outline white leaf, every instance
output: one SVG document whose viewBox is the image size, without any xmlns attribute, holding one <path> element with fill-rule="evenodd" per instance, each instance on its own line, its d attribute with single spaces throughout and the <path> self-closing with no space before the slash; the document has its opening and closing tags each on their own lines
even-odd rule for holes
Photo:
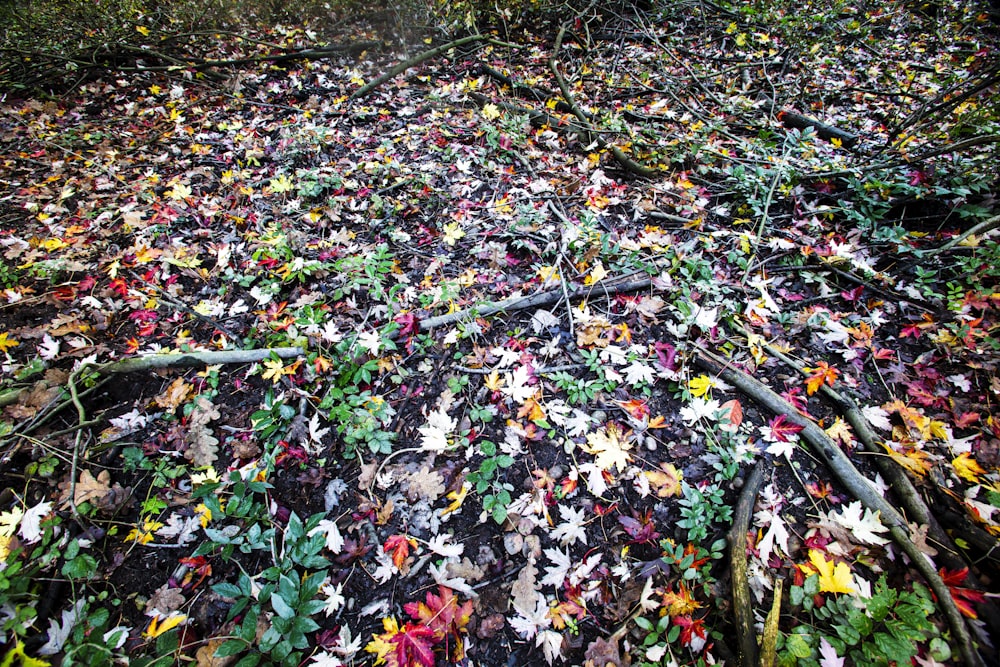
<svg viewBox="0 0 1000 667">
<path fill-rule="evenodd" d="M 38 352 L 40 357 L 45 360 L 52 360 L 58 356 L 60 347 L 60 343 L 47 334 L 45 334 L 42 342 L 38 347 Z"/>
<path fill-rule="evenodd" d="M 864 406 L 862 410 L 863 415 L 874 428 L 885 431 L 891 431 L 891 423 L 889 419 L 889 413 L 881 408 L 876 406 Z"/>
<path fill-rule="evenodd" d="M 531 379 L 530 373 L 527 366 L 521 365 L 516 368 L 512 373 L 505 373 L 506 386 L 501 388 L 501 392 L 508 396 L 518 403 L 523 403 L 529 398 L 534 395 L 536 391 L 536 387 L 530 385 Z"/>
<path fill-rule="evenodd" d="M 326 651 L 320 651 L 312 656 L 311 661 L 308 665 L 319 667 L 342 667 L 344 663 L 338 657 L 331 653 Z"/>
<path fill-rule="evenodd" d="M 52 502 L 41 502 L 36 505 L 26 510 L 20 522 L 19 533 L 25 542 L 29 544 L 33 543 L 41 539 L 44 532 L 40 525 L 41 520 L 45 518 L 52 510 Z"/>
<path fill-rule="evenodd" d="M 561 634 L 552 630 L 544 630 L 537 635 L 536 640 L 536 646 L 541 647 L 545 658 L 550 665 L 555 661 L 555 659 L 561 657 L 561 653 L 563 638 Z"/>
<path fill-rule="evenodd" d="M 194 534 L 201 528 L 200 516 L 184 517 L 177 513 L 173 513 L 167 520 L 167 524 L 156 531 L 157 535 L 167 538 L 177 538 L 176 544 L 183 546 L 196 539 Z"/>
<path fill-rule="evenodd" d="M 434 564 L 430 564 L 428 570 L 436 584 L 447 587 L 467 597 L 478 598 L 478 593 L 469 584 L 464 577 L 453 577 L 448 575 L 448 562 L 442 562 L 440 568 Z"/>
<path fill-rule="evenodd" d="M 447 544 L 448 540 L 452 536 L 444 534 L 438 534 L 426 542 L 427 547 L 435 553 L 446 558 L 456 558 L 464 552 L 464 544 Z"/>
<path fill-rule="evenodd" d="M 851 531 L 854 538 L 866 544 L 875 545 L 885 545 L 890 541 L 876 534 L 888 532 L 888 528 L 881 524 L 878 511 L 873 513 L 870 509 L 863 508 L 861 501 L 855 501 L 849 505 L 843 508 L 840 514 L 830 513 L 829 518 L 838 524 Z"/>
<path fill-rule="evenodd" d="M 309 422 L 309 437 L 312 442 L 319 444 L 324 436 L 330 431 L 330 428 L 320 428 L 319 414 L 317 411 L 312 417 Z"/>
<path fill-rule="evenodd" d="M 344 539 L 335 521 L 323 519 L 308 534 L 310 537 L 318 533 L 325 533 L 326 548 L 335 554 L 340 554 L 344 545 Z"/>
<path fill-rule="evenodd" d="M 631 363 L 625 370 L 625 378 L 628 383 L 633 386 L 640 384 L 646 384 L 651 385 L 655 383 L 655 373 L 653 368 L 637 360 Z"/>
<path fill-rule="evenodd" d="M 533 314 L 531 321 L 531 325 L 535 334 L 540 334 L 548 329 L 559 325 L 559 320 L 554 314 L 547 310 L 538 310 Z"/>
<path fill-rule="evenodd" d="M 796 448 L 797 438 L 788 438 L 788 440 L 784 442 L 780 441 L 773 442 L 767 447 L 766 452 L 775 456 L 783 456 L 787 459 L 790 460 Z"/>
<path fill-rule="evenodd" d="M 602 497 L 609 487 L 603 475 L 603 470 L 595 462 L 588 462 L 578 465 L 579 474 L 585 476 L 588 491 L 593 495 L 597 497 Z"/>
<path fill-rule="evenodd" d="M 325 603 L 324 611 L 326 616 L 329 616 L 341 609 L 346 601 L 342 593 L 343 589 L 343 582 L 335 586 L 331 584 L 325 584 L 321 589 L 321 593 L 326 596 L 324 601 Z"/>
<path fill-rule="evenodd" d="M 546 568 L 545 575 L 540 582 L 541 585 L 553 585 L 557 590 L 561 588 L 567 577 L 569 571 L 572 566 L 572 561 L 569 555 L 568 551 L 561 551 L 557 549 L 547 549 L 543 552 L 554 564 Z"/>
<path fill-rule="evenodd" d="M 558 539 L 563 548 L 577 541 L 587 544 L 586 523 L 583 509 L 575 510 L 569 507 L 561 507 L 560 512 L 561 516 L 564 520 L 552 531 L 551 535 L 554 539 Z"/>
<path fill-rule="evenodd" d="M 61 611 L 60 623 L 53 619 L 49 619 L 48 641 L 37 651 L 39 655 L 54 655 L 61 652 L 73 629 L 80 619 L 86 600 L 80 598 L 71 609 Z"/>
<path fill-rule="evenodd" d="M 640 596 L 639 603 L 641 609 L 645 612 L 651 612 L 660 608 L 662 601 L 654 598 L 655 591 L 653 587 L 653 576 L 647 578 Z"/>
<path fill-rule="evenodd" d="M 819 646 L 821 656 L 820 667 L 843 667 L 845 660 L 837 655 L 836 649 L 829 643 L 825 637 L 821 637 Z"/>
<path fill-rule="evenodd" d="M 761 561 L 767 565 L 776 545 L 781 548 L 782 553 L 789 554 L 788 540 L 789 536 L 785 523 L 779 515 L 763 509 L 755 514 L 758 526 L 768 526 L 766 531 L 757 545 Z"/>
<path fill-rule="evenodd" d="M 367 331 L 358 335 L 357 340 L 357 344 L 368 351 L 372 356 L 377 355 L 382 345 L 381 336 L 375 331 Z"/>
<path fill-rule="evenodd" d="M 512 628 L 524 639 L 530 639 L 534 637 L 542 630 L 551 626 L 552 621 L 549 613 L 549 609 L 544 596 L 539 593 L 536 598 L 534 610 L 517 609 L 519 615 L 512 617 L 509 621 Z"/>
</svg>

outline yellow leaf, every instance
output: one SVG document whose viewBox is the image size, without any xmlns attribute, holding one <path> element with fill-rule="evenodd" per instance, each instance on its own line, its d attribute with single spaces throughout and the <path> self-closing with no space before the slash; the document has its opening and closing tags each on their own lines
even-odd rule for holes
<svg viewBox="0 0 1000 667">
<path fill-rule="evenodd" d="M 0 667 L 12 667 L 15 663 L 23 667 L 50 667 L 50 663 L 44 660 L 30 657 L 26 655 L 24 642 L 18 641 L 13 648 L 8 651 L 2 662 L 0 662 Z"/>
<path fill-rule="evenodd" d="M 6 353 L 10 348 L 15 347 L 21 344 L 17 341 L 10 338 L 8 332 L 3 332 L 5 333 L 0 333 L 0 353 Z"/>
<path fill-rule="evenodd" d="M 928 454 L 922 450 L 916 449 L 911 449 L 898 452 L 888 445 L 884 445 L 890 457 L 900 465 L 921 477 L 927 474 L 932 467 L 932 463 L 929 459 Z"/>
<path fill-rule="evenodd" d="M 19 506 L 15 506 L 12 510 L 0 513 L 0 536 L 9 537 L 13 535 L 24 514 L 24 510 Z"/>
<path fill-rule="evenodd" d="M 153 533 L 157 530 L 164 527 L 163 523 L 148 519 L 145 519 L 141 528 L 133 528 L 124 539 L 125 542 L 134 541 L 140 544 L 148 544 L 154 540 Z M 150 635 L 155 637 L 157 635 Z"/>
<path fill-rule="evenodd" d="M 851 429 L 844 419 L 838 416 L 830 427 L 824 431 L 833 439 L 841 441 L 844 445 L 849 446 L 853 443 L 853 437 Z"/>
<path fill-rule="evenodd" d="M 954 458 L 951 463 L 956 473 L 962 478 L 972 483 L 978 483 L 980 475 L 987 473 L 967 451 Z"/>
<path fill-rule="evenodd" d="M 616 467 L 619 472 L 623 472 L 632 458 L 628 452 L 633 447 L 627 440 L 627 434 L 622 433 L 615 424 L 609 424 L 605 429 L 587 435 L 587 443 L 582 448 L 587 452 L 595 455 L 595 462 L 603 470 L 609 471 Z"/>
<path fill-rule="evenodd" d="M 491 103 L 488 103 L 483 106 L 482 112 L 482 116 L 488 120 L 494 120 L 500 116 L 500 112 L 495 104 Z"/>
<path fill-rule="evenodd" d="M 484 382 L 485 386 L 492 392 L 496 392 L 499 391 L 506 381 L 499 374 L 498 370 L 494 369 L 489 375 L 485 377 Z"/>
<path fill-rule="evenodd" d="M 265 370 L 262 375 L 262 379 L 271 379 L 274 384 L 277 384 L 285 373 L 284 365 L 281 360 L 269 360 L 264 362 Z"/>
<path fill-rule="evenodd" d="M 586 285 L 594 285 L 608 275 L 608 271 L 603 266 L 602 262 L 597 262 L 591 270 L 590 274 L 585 278 L 584 283 Z"/>
<path fill-rule="evenodd" d="M 541 266 L 537 272 L 538 277 L 545 283 L 552 281 L 557 281 L 561 278 L 555 266 Z"/>
<path fill-rule="evenodd" d="M 462 487 L 457 491 L 452 491 L 447 494 L 446 498 L 452 501 L 442 512 L 441 515 L 445 516 L 458 510 L 462 505 L 471 487 L 470 483 L 463 483 Z"/>
<path fill-rule="evenodd" d="M 717 386 L 716 382 L 706 375 L 703 374 L 689 380 L 689 388 L 693 396 L 698 397 L 704 397 L 713 387 Z"/>
<path fill-rule="evenodd" d="M 150 34 L 150 30 L 147 27 L 143 26 L 136 26 L 136 31 L 145 36 L 147 36 Z"/>
<path fill-rule="evenodd" d="M 282 174 L 270 181 L 270 188 L 273 193 L 283 193 L 291 191 L 295 187 L 293 182 L 286 174 Z"/>
<path fill-rule="evenodd" d="M 448 246 L 454 247 L 457 241 L 466 235 L 465 231 L 462 230 L 458 222 L 451 222 L 444 225 L 443 229 L 444 233 L 441 240 Z"/>
<path fill-rule="evenodd" d="M 809 558 L 810 562 L 819 575 L 819 590 L 822 592 L 856 594 L 857 592 L 854 586 L 850 568 L 844 563 L 836 563 L 832 560 L 827 561 L 821 551 L 814 549 L 810 549 Z"/>
<path fill-rule="evenodd" d="M 182 624 L 187 620 L 187 616 L 178 612 L 173 612 L 162 620 L 158 617 L 154 617 L 150 622 L 149 626 L 143 635 L 149 638 L 155 638 Z"/>
<path fill-rule="evenodd" d="M 666 463 L 660 463 L 661 470 L 644 471 L 644 475 L 649 479 L 651 485 L 656 487 L 656 492 L 658 497 L 663 498 L 674 496 L 680 496 L 682 491 L 680 482 L 683 478 L 683 473 L 672 464 Z"/>
<path fill-rule="evenodd" d="M 183 201 L 192 195 L 192 189 L 183 183 L 176 183 L 173 188 L 165 193 L 170 199 L 177 201 Z"/>
</svg>

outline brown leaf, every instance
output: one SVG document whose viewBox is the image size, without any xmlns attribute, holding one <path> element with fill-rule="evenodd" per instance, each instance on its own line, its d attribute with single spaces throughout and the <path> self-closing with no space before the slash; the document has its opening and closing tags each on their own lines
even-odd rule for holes
<svg viewBox="0 0 1000 667">
<path fill-rule="evenodd" d="M 145 609 L 147 615 L 152 616 L 154 611 L 159 613 L 160 617 L 165 617 L 171 612 L 178 610 L 185 604 L 186 600 L 181 589 L 169 587 L 169 584 L 164 584 L 154 592 L 147 602 Z"/>
<path fill-rule="evenodd" d="M 208 467 L 218 458 L 217 454 L 219 441 L 206 426 L 199 424 L 193 424 L 187 433 L 186 440 L 188 447 L 183 455 L 197 467 Z"/>
<path fill-rule="evenodd" d="M 598 637 L 597 639 L 590 643 L 585 653 L 585 667 L 624 667 L 631 664 L 629 656 L 621 657 L 617 641 L 613 640 L 609 641 Z"/>
<path fill-rule="evenodd" d="M 536 583 L 537 570 L 532 560 L 529 560 L 527 564 L 521 571 L 511 589 L 511 593 L 514 609 L 523 610 L 530 612 L 536 608 L 537 590 L 537 581 Z"/>
<path fill-rule="evenodd" d="M 176 410 L 180 405 L 186 402 L 193 391 L 193 385 L 185 381 L 183 377 L 177 377 L 167 388 L 163 393 L 154 398 L 154 403 L 159 407 L 172 411 Z"/>
<path fill-rule="evenodd" d="M 199 648 L 195 655 L 196 659 L 196 667 L 227 667 L 235 661 L 237 656 L 231 656 L 217 657 L 215 654 L 217 650 L 226 640 L 225 638 L 210 639 L 206 644 Z"/>
<path fill-rule="evenodd" d="M 406 492 L 408 499 L 412 502 L 419 500 L 432 502 L 436 500 L 446 491 L 443 476 L 435 470 L 430 470 L 427 466 L 423 466 L 418 472 L 414 472 L 409 475 L 409 484 Z"/>
<path fill-rule="evenodd" d="M 91 500 L 100 500 L 111 492 L 110 481 L 110 473 L 106 470 L 101 471 L 96 478 L 89 470 L 82 470 L 73 495 L 73 502 L 78 505 Z M 69 507 L 71 483 L 65 482 L 60 485 L 64 487 L 64 492 L 61 498 L 62 507 Z"/>
</svg>

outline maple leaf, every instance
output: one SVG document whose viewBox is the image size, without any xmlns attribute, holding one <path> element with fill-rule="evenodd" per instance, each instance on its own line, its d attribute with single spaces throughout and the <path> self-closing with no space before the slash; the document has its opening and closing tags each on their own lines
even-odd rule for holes
<svg viewBox="0 0 1000 667">
<path fill-rule="evenodd" d="M 11 348 L 14 347 L 21 345 L 19 342 L 13 339 L 9 338 L 9 332 L 4 332 L 0 334 L 0 352 L 5 353 Z"/>
<path fill-rule="evenodd" d="M 701 603 L 694 599 L 691 593 L 682 581 L 676 593 L 672 591 L 669 587 L 662 593 L 662 606 L 670 616 L 684 616 L 689 615 L 701 607 Z"/>
<path fill-rule="evenodd" d="M 462 644 L 461 635 L 465 633 L 473 612 L 473 604 L 471 600 L 460 605 L 453 591 L 445 586 L 439 585 L 439 594 L 428 591 L 425 597 L 426 602 L 408 603 L 403 608 L 413 619 L 432 629 L 438 642 L 444 642 L 447 648 L 454 648 L 451 657 L 453 662 L 461 661 Z"/>
<path fill-rule="evenodd" d="M 968 574 L 968 567 L 953 571 L 942 568 L 940 572 L 942 580 L 947 586 L 956 605 L 962 614 L 971 619 L 976 619 L 978 616 L 974 605 L 985 601 L 986 596 L 983 592 L 961 586 Z"/>
<path fill-rule="evenodd" d="M 717 386 L 717 382 L 708 376 L 703 374 L 693 378 L 688 383 L 689 389 L 692 395 L 699 398 L 704 397 L 712 388 Z"/>
<path fill-rule="evenodd" d="M 832 521 L 851 531 L 854 538 L 866 544 L 875 545 L 885 545 L 890 541 L 878 535 L 878 533 L 884 533 L 889 531 L 880 521 L 880 513 L 863 507 L 861 501 L 855 501 L 841 509 L 839 514 L 830 512 L 829 517 Z"/>
<path fill-rule="evenodd" d="M 968 452 L 964 452 L 951 461 L 952 466 L 958 476 L 974 484 L 979 483 L 979 477 L 987 472 L 979 464 Z"/>
<path fill-rule="evenodd" d="M 681 627 L 680 639 L 682 644 L 686 646 L 690 646 L 694 640 L 695 636 L 701 639 L 705 639 L 706 637 L 703 619 L 693 619 L 689 616 L 678 616 L 671 619 L 674 625 Z"/>
<path fill-rule="evenodd" d="M 772 442 L 798 442 L 798 435 L 804 428 L 803 426 L 790 422 L 784 414 L 772 418 L 767 427 L 762 427 L 761 432 L 765 440 Z"/>
<path fill-rule="evenodd" d="M 596 456 L 595 462 L 604 470 L 610 470 L 615 467 L 622 473 L 625 469 L 632 457 L 627 452 L 632 449 L 632 445 L 624 440 L 627 434 L 623 434 L 615 424 L 610 424 L 604 429 L 587 435 L 587 444 L 583 447 L 585 451 Z"/>
<path fill-rule="evenodd" d="M 658 497 L 663 498 L 674 496 L 680 496 L 682 491 L 681 482 L 683 478 L 683 473 L 670 463 L 660 463 L 660 470 L 644 471 L 644 475 L 648 478 L 650 482 L 656 489 L 656 493 Z"/>
<path fill-rule="evenodd" d="M 821 592 L 857 594 L 849 566 L 842 562 L 836 563 L 832 560 L 827 561 L 820 550 L 810 548 L 809 559 L 813 569 L 819 576 L 819 589 Z"/>
<path fill-rule="evenodd" d="M 820 667 L 843 667 L 845 660 L 843 657 L 839 657 L 835 648 L 827 641 L 826 637 L 821 637 L 819 649 L 821 658 L 820 663 Z"/>
<path fill-rule="evenodd" d="M 815 368 L 806 367 L 802 370 L 808 374 L 806 381 L 806 389 L 809 396 L 815 394 L 824 383 L 830 386 L 833 386 L 839 374 L 838 370 L 829 366 L 826 362 L 820 361 Z"/>
<path fill-rule="evenodd" d="M 389 537 L 385 542 L 383 546 L 384 553 L 391 554 L 393 564 L 397 569 L 402 567 L 409 554 L 409 550 L 417 546 L 416 540 L 403 534 L 397 534 Z"/>
<path fill-rule="evenodd" d="M 569 507 L 561 507 L 560 511 L 560 515 L 563 520 L 551 533 L 552 537 L 559 540 L 561 546 L 565 547 L 577 541 L 587 544 L 586 524 L 585 513 L 583 509 L 575 510 Z"/>
<path fill-rule="evenodd" d="M 140 544 L 148 544 L 154 540 L 153 533 L 164 527 L 163 523 L 153 520 L 147 518 L 143 520 L 142 526 L 134 528 L 130 531 L 124 539 L 125 542 L 134 541 Z"/>
<path fill-rule="evenodd" d="M 837 416 L 833 424 L 828 428 L 824 430 L 832 439 L 841 441 L 846 446 L 850 446 L 853 442 L 853 435 L 850 427 L 841 416 Z"/>
<path fill-rule="evenodd" d="M 20 521 L 19 534 L 24 541 L 29 544 L 36 542 L 42 538 L 44 532 L 40 525 L 42 520 L 52 511 L 53 503 L 49 502 L 40 502 L 25 511 Z"/>
<path fill-rule="evenodd" d="M 307 534 L 311 537 L 316 534 L 325 534 L 325 547 L 334 554 L 340 554 L 343 550 L 345 541 L 335 521 L 323 519 Z"/>
<path fill-rule="evenodd" d="M 719 401 L 712 399 L 708 400 L 696 397 L 692 399 L 688 405 L 681 407 L 680 411 L 680 415 L 685 424 L 690 426 L 702 419 L 714 420 L 716 413 L 720 407 Z"/>
<path fill-rule="evenodd" d="M 769 510 L 761 510 L 754 515 L 758 526 L 768 526 L 766 531 L 757 543 L 757 547 L 760 558 L 764 563 L 768 563 L 777 546 L 781 548 L 782 553 L 786 554 L 790 551 L 788 541 L 790 536 L 785 522 L 780 515 Z"/>
</svg>

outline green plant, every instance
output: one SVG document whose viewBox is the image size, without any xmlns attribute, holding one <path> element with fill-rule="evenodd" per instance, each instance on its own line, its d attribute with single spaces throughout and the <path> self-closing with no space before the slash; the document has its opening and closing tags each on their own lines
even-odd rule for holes
<svg viewBox="0 0 1000 667">
<path fill-rule="evenodd" d="M 473 485 L 476 493 L 482 496 L 483 509 L 491 516 L 497 524 L 502 524 L 507 518 L 507 507 L 510 503 L 513 486 L 499 480 L 501 471 L 513 465 L 514 461 L 513 457 L 498 452 L 496 444 L 490 440 L 485 440 L 479 444 L 479 451 L 484 457 L 477 469 L 467 475 L 466 480 Z"/>
<path fill-rule="evenodd" d="M 216 657 L 234 656 L 253 648 L 260 652 L 251 652 L 237 664 L 250 667 L 259 663 L 267 653 L 273 663 L 289 667 L 300 664 L 304 650 L 310 646 L 306 635 L 319 629 L 319 625 L 311 618 L 324 608 L 325 602 L 315 599 L 327 575 L 326 570 L 308 571 L 328 567 L 329 561 L 320 554 L 325 544 L 325 536 L 316 529 L 325 514 L 315 514 L 304 522 L 293 512 L 282 534 L 280 553 L 273 565 L 252 578 L 243 571 L 235 583 L 222 583 L 212 586 L 215 592 L 233 601 L 228 614 L 228 621 L 243 613 L 243 618 L 236 630 L 236 637 L 223 643 L 216 651 Z M 258 642 L 256 636 L 258 620 L 269 611 L 273 613 L 268 628 Z M 255 592 L 257 578 L 263 582 Z"/>
<path fill-rule="evenodd" d="M 677 526 L 687 531 L 687 541 L 697 543 L 707 538 L 709 529 L 715 524 L 726 524 L 732 520 L 732 507 L 725 502 L 724 492 L 722 488 L 716 484 L 692 485 L 682 480 L 681 487 L 683 496 L 679 502 L 682 519 L 677 522 Z"/>
<path fill-rule="evenodd" d="M 798 624 L 791 632 L 778 636 L 778 664 L 783 667 L 792 665 L 817 666 L 821 641 L 831 646 L 840 657 L 848 657 L 856 664 L 874 665 L 909 664 L 922 646 L 926 646 L 936 660 L 947 660 L 951 657 L 949 648 L 930 619 L 936 608 L 930 591 L 916 582 L 912 591 L 899 591 L 889 586 L 884 575 L 876 583 L 871 597 L 866 599 L 844 595 L 835 598 L 829 595 L 824 596 L 821 606 L 815 602 L 819 590 L 819 575 L 810 575 L 802 586 L 790 587 L 789 601 L 793 607 L 802 611 L 811 620 Z"/>
</svg>

